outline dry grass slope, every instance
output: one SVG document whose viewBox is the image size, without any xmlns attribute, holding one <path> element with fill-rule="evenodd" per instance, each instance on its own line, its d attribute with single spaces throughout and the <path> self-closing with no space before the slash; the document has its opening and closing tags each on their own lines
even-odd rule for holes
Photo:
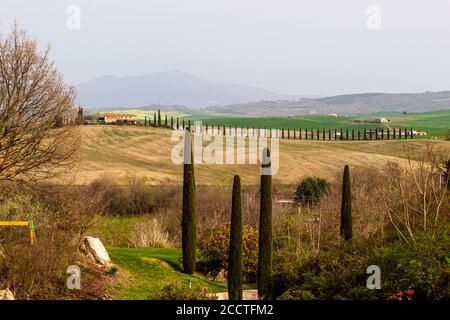
<svg viewBox="0 0 450 320">
<path fill-rule="evenodd" d="M 97 178 L 106 177 L 116 180 L 121 183 L 132 177 L 144 178 L 151 184 L 180 184 L 182 176 L 182 166 L 173 164 L 171 160 L 171 150 L 176 143 L 171 140 L 171 131 L 166 129 L 135 127 L 101 126 L 82 126 L 81 162 L 78 168 L 77 179 L 79 184 L 89 183 Z M 368 167 L 381 168 L 389 161 L 406 162 L 402 157 L 405 144 L 413 144 L 423 148 L 429 143 L 439 148 L 450 150 L 450 143 L 443 141 L 419 140 L 409 141 L 373 141 L 367 142 L 303 141 L 283 140 L 280 144 L 280 168 L 274 179 L 274 183 L 288 184 L 298 182 L 302 177 L 310 175 L 319 176 L 334 179 L 346 163 L 353 167 Z M 259 184 L 259 165 L 196 165 L 196 178 L 197 184 L 231 184 L 234 175 L 239 173 L 243 184 Z"/>
</svg>

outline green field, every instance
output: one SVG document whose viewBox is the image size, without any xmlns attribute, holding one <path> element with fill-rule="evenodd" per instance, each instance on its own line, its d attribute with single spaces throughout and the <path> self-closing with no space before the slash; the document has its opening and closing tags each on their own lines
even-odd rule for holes
<svg viewBox="0 0 450 320">
<path fill-rule="evenodd" d="M 159 292 L 166 286 L 174 284 L 183 287 L 188 288 L 189 280 L 192 280 L 192 287 L 195 288 L 200 286 L 207 287 L 210 292 L 227 292 L 227 282 L 210 281 L 207 277 L 197 273 L 193 275 L 188 275 L 182 272 L 182 268 L 180 262 L 182 254 L 180 249 L 172 249 L 150 248 L 141 249 L 131 248 L 108 248 L 108 252 L 113 262 L 121 269 L 129 273 L 129 279 L 124 283 L 115 288 L 115 295 L 121 299 L 151 299 L 154 294 Z M 244 289 L 254 288 L 254 286 L 245 285 Z"/>
<path fill-rule="evenodd" d="M 412 128 L 415 130 L 428 132 L 430 136 L 444 137 L 450 131 L 450 110 L 437 111 L 424 113 L 410 114 L 394 113 L 396 112 L 369 114 L 371 115 L 344 116 L 334 117 L 335 116 L 317 115 L 286 117 L 211 117 L 201 118 L 200 113 L 198 119 L 202 120 L 204 125 L 217 125 L 250 127 L 296 129 L 316 129 L 329 128 L 344 129 L 348 128 L 357 130 L 367 128 L 393 127 L 398 128 Z M 352 123 L 356 119 L 369 119 L 375 117 L 385 117 L 391 120 L 391 124 L 366 124 Z"/>
</svg>

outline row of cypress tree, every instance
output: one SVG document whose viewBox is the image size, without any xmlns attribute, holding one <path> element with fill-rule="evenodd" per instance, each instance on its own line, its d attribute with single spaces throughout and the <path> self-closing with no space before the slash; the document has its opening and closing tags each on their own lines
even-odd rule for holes
<svg viewBox="0 0 450 320">
<path fill-rule="evenodd" d="M 404 128 L 391 128 L 387 129 L 379 128 L 358 130 L 346 128 L 344 133 L 343 129 L 310 129 L 295 129 L 264 128 L 252 126 L 242 127 L 240 127 L 241 136 L 254 137 L 263 137 L 262 130 L 269 130 L 263 135 L 271 138 L 274 133 L 271 130 L 275 129 L 279 132 L 275 134 L 277 138 L 298 140 L 336 140 L 369 140 L 414 139 L 414 132 L 412 126 L 410 129 Z M 222 135 L 232 135 L 233 127 L 231 126 L 216 126 L 205 124 L 206 133 L 208 133 L 210 128 Z M 183 122 L 181 128 L 191 128 L 190 120 L 188 120 L 188 124 L 186 126 L 183 118 Z M 180 125 L 178 117 L 176 120 L 176 129 L 180 130 Z M 234 125 L 234 132 L 237 136 L 237 125 Z M 248 130 L 244 135 L 244 129 Z"/>
<path fill-rule="evenodd" d="M 273 285 L 272 264 L 273 237 L 272 232 L 272 182 L 270 154 L 270 150 L 265 148 L 262 155 L 260 197 L 260 210 L 258 256 L 257 285 L 258 294 L 260 299 L 271 299 Z M 189 131 L 185 129 L 184 156 L 183 182 L 182 227 L 182 247 L 183 267 L 184 273 L 191 274 L 195 273 L 197 233 L 197 217 L 195 203 L 196 199 L 194 169 L 194 163 L 191 136 Z M 228 292 L 230 300 L 242 300 L 243 263 L 243 236 L 241 194 L 241 184 L 239 175 L 235 175 L 233 180 L 232 205 L 229 250 L 228 277 Z M 344 168 L 342 191 L 341 222 L 340 233 L 345 242 L 352 239 L 352 203 L 350 171 L 347 164 Z"/>
<path fill-rule="evenodd" d="M 147 117 L 146 115 L 144 119 L 144 124 L 145 126 L 149 125 L 156 127 L 164 127 L 168 128 L 169 126 L 169 121 L 166 113 L 164 116 L 164 123 L 162 119 L 160 110 L 158 108 L 158 111 L 153 114 L 153 122 L 151 122 L 151 117 Z M 174 128 L 174 120 L 172 115 L 170 118 L 170 128 Z M 178 117 L 177 120 L 178 122 Z"/>
</svg>

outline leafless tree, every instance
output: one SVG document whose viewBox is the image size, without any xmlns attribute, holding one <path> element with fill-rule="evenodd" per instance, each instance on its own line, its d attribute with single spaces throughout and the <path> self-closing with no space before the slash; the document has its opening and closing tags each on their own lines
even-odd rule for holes
<svg viewBox="0 0 450 320">
<path fill-rule="evenodd" d="M 446 202 L 448 190 L 447 185 L 449 177 L 442 174 L 442 162 L 449 156 L 444 152 L 434 151 L 431 144 L 427 146 L 426 152 L 421 152 L 411 147 L 405 148 L 405 152 L 408 164 L 407 168 L 404 168 L 392 163 L 386 169 L 386 187 L 383 191 L 383 201 L 390 221 L 400 236 L 407 242 L 414 242 L 416 232 L 420 231 L 431 235 L 434 237 L 444 214 L 448 220 L 449 211 Z"/>
<path fill-rule="evenodd" d="M 19 29 L 16 24 L 9 35 L 5 36 L 0 35 L 0 181 L 6 180 L 13 181 L 33 181 L 54 176 L 73 162 L 73 156 L 77 150 L 79 138 L 76 122 L 77 110 L 74 106 L 74 89 L 65 85 L 62 77 L 48 57 L 49 47 L 40 53 L 36 40 L 30 38 L 25 31 Z"/>
</svg>

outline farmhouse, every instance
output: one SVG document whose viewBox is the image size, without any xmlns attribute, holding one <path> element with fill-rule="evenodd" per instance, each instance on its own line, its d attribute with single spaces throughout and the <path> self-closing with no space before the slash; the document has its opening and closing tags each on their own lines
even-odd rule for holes
<svg viewBox="0 0 450 320">
<path fill-rule="evenodd" d="M 103 122 L 107 124 L 116 123 L 136 124 L 137 123 L 137 119 L 135 115 L 131 114 L 123 113 L 117 113 L 107 112 L 109 113 L 105 113 L 97 119 L 99 122 Z"/>
<path fill-rule="evenodd" d="M 428 132 L 423 131 L 419 131 L 413 130 L 413 135 L 416 136 L 423 136 L 428 135 Z"/>
<path fill-rule="evenodd" d="M 371 122 L 374 123 L 388 123 L 392 122 L 388 119 L 384 118 L 375 118 L 374 120 L 373 118 Z"/>
</svg>

